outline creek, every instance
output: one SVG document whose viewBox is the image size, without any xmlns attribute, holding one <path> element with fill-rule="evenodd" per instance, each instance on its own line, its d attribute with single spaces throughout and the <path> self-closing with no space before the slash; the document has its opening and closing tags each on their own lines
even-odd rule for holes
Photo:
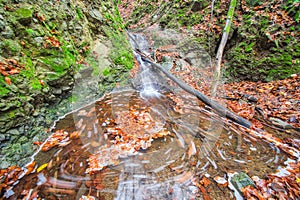
<svg viewBox="0 0 300 200">
<path fill-rule="evenodd" d="M 231 124 L 208 108 L 202 105 L 196 98 L 177 87 L 168 83 L 167 79 L 149 66 L 136 54 L 136 58 L 141 70 L 136 74 L 134 87 L 127 86 L 117 87 L 111 92 L 92 103 L 76 110 L 57 120 L 51 130 L 52 134 L 40 148 L 32 158 L 35 162 L 36 169 L 31 173 L 24 173 L 16 184 L 5 192 L 5 198 L 10 199 L 31 199 L 35 198 L 48 199 L 119 199 L 202 199 L 201 189 L 194 183 L 204 178 L 213 180 L 217 177 L 227 180 L 232 172 L 245 172 L 250 176 L 261 176 L 275 171 L 288 159 L 287 155 L 274 146 L 267 143 L 258 141 L 246 135 L 241 135 L 237 125 Z M 240 195 L 219 184 L 215 180 L 210 182 L 210 195 L 212 199 L 224 199 L 241 198 Z M 138 44 L 138 49 L 148 56 L 151 47 L 143 36 L 139 34 L 131 34 L 136 42 L 131 42 L 133 46 Z"/>
</svg>

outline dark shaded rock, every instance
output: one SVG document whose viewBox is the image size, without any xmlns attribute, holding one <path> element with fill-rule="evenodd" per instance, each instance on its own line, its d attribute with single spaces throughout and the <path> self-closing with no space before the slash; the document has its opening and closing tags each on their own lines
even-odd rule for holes
<svg viewBox="0 0 300 200">
<path fill-rule="evenodd" d="M 206 7 L 208 4 L 209 6 L 209 2 L 207 1 L 200 2 L 196 1 L 194 1 L 191 8 L 192 11 L 195 12 L 199 11 Z"/>
</svg>

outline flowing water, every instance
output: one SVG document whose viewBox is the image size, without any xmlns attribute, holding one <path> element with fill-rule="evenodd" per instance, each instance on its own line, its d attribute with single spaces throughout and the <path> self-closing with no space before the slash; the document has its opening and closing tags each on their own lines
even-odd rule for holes
<svg viewBox="0 0 300 200">
<path fill-rule="evenodd" d="M 141 86 L 138 90 L 130 88 L 119 88 L 91 104 L 75 111 L 58 120 L 51 131 L 66 134 L 66 138 L 62 140 L 55 146 L 46 151 L 40 150 L 33 158 L 36 162 L 37 169 L 32 173 L 23 176 L 5 195 L 9 199 L 86 199 L 94 197 L 98 199 L 146 199 L 203 199 L 202 193 L 195 183 L 199 181 L 205 177 L 211 181 L 209 185 L 209 195 L 214 199 L 229 199 L 234 198 L 233 191 L 219 185 L 212 180 L 216 177 L 227 179 L 230 172 L 245 172 L 250 176 L 255 175 L 260 176 L 273 172 L 287 160 L 287 156 L 275 147 L 263 142 L 256 141 L 252 138 L 239 134 L 234 130 L 238 127 L 228 125 L 223 119 L 204 106 L 194 97 L 177 88 L 176 90 L 166 85 L 159 85 L 156 81 L 162 77 L 146 65 L 138 55 L 136 56 L 141 68 L 140 76 Z M 148 48 L 146 44 L 141 43 L 143 47 Z M 140 48 L 146 54 L 146 49 Z"/>
</svg>

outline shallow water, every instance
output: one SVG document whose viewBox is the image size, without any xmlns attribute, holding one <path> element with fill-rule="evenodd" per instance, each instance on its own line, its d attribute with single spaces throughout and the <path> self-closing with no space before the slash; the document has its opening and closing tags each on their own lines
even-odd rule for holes
<svg viewBox="0 0 300 200">
<path fill-rule="evenodd" d="M 197 100 L 182 91 L 176 94 L 162 92 L 160 97 L 142 98 L 139 92 L 131 89 L 120 89 L 106 95 L 94 103 L 69 114 L 57 122 L 52 132 L 63 130 L 69 133 L 76 131 L 80 132 L 80 137 L 66 141 L 66 146 L 54 147 L 45 152 L 41 151 L 35 155 L 34 159 L 39 170 L 25 176 L 7 193 L 8 199 L 28 199 L 33 196 L 43 199 L 78 199 L 84 196 L 92 196 L 99 199 L 199 199 L 203 195 L 194 183 L 205 177 L 211 180 L 209 195 L 214 199 L 229 199 L 234 197 L 233 192 L 226 187 L 219 186 L 213 179 L 217 176 L 227 178 L 228 172 L 245 172 L 250 176 L 254 175 L 261 176 L 275 171 L 288 157 L 278 149 L 265 143 L 256 141 L 246 136 L 240 135 L 227 125 L 223 123 L 222 119 L 207 109 L 199 106 Z M 116 127 L 122 130 L 122 133 L 136 141 L 141 141 L 146 137 L 152 137 L 163 129 L 170 133 L 153 139 L 147 148 L 141 148 L 134 152 L 119 151 L 112 153 L 116 144 L 116 136 L 108 133 Z M 146 120 L 145 116 L 151 117 L 151 122 L 139 126 L 135 121 L 122 121 L 119 115 L 132 112 Z M 105 167 L 101 170 L 96 170 L 88 174 L 86 169 L 90 168 L 88 160 L 92 154 L 100 157 L 99 161 Z M 48 164 L 45 168 L 41 169 L 42 164 Z M 103 151 L 103 149 L 111 149 L 111 151 Z M 102 147 L 101 154 L 99 152 Z"/>
</svg>

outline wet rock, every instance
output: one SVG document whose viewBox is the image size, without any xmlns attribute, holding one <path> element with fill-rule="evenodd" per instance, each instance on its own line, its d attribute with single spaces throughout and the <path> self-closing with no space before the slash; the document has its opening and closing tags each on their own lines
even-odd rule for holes
<svg viewBox="0 0 300 200">
<path fill-rule="evenodd" d="M 286 129 L 293 129 L 294 127 L 290 124 L 281 120 L 281 119 L 270 117 L 269 120 L 272 124 L 281 128 Z"/>
<path fill-rule="evenodd" d="M 288 122 L 293 123 L 299 123 L 299 121 L 296 116 L 293 116 L 289 118 Z"/>
<path fill-rule="evenodd" d="M 246 174 L 243 172 L 239 172 L 241 173 L 236 174 L 232 177 L 230 181 L 233 185 L 240 193 L 241 195 L 243 194 L 242 191 L 243 188 L 250 185 L 250 186 L 255 187 L 256 187 L 254 183 L 250 177 Z"/>
</svg>

